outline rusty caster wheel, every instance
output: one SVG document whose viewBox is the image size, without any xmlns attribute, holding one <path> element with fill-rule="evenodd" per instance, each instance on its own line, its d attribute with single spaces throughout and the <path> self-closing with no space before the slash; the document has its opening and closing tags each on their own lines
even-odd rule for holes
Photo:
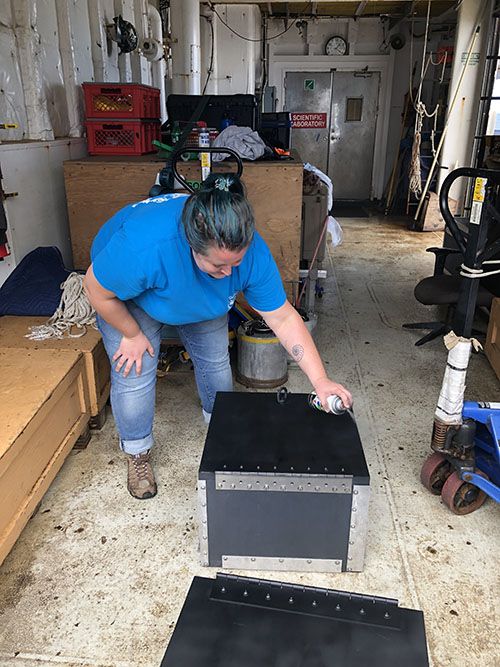
<svg viewBox="0 0 500 667">
<path fill-rule="evenodd" d="M 434 495 L 440 495 L 443 487 L 446 481 L 454 470 L 446 458 L 438 452 L 434 452 L 423 464 L 420 475 L 422 484 Z"/>
<path fill-rule="evenodd" d="M 455 470 L 447 479 L 442 489 L 442 499 L 444 504 L 456 515 L 464 515 L 472 512 L 478 509 L 485 501 L 487 494 L 472 483 L 466 482 L 459 477 Z M 487 479 L 489 478 L 483 472 L 476 469 L 475 473 Z"/>
</svg>

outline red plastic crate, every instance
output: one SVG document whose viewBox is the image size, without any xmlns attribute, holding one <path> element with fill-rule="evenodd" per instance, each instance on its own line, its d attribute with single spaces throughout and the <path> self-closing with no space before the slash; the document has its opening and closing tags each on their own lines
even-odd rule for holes
<svg viewBox="0 0 500 667">
<path fill-rule="evenodd" d="M 94 119 L 114 118 L 119 119 L 129 118 L 140 119 L 160 119 L 160 90 L 143 84 L 130 84 L 82 83 L 85 99 L 86 118 Z"/>
<path fill-rule="evenodd" d="M 140 155 L 157 151 L 152 143 L 153 139 L 160 140 L 161 136 L 161 125 L 159 121 L 137 120 L 109 121 L 101 120 L 87 120 L 86 122 L 89 154 L 94 155 Z"/>
</svg>

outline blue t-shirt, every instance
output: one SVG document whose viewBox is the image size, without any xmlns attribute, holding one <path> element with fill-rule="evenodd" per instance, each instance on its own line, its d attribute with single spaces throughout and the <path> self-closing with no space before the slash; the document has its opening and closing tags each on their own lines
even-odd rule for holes
<svg viewBox="0 0 500 667">
<path fill-rule="evenodd" d="M 232 307 L 238 293 L 242 291 L 251 306 L 260 311 L 272 311 L 282 306 L 287 301 L 278 269 L 268 247 L 259 234 L 255 233 L 240 265 L 233 268 L 230 276 L 215 279 L 198 268 L 186 238 L 180 219 L 187 195 L 174 193 L 151 198 L 128 206 L 118 212 L 99 230 L 91 249 L 94 274 L 99 284 L 124 301 L 131 299 L 152 317 L 160 322 L 175 325 L 209 320 L 222 316 Z"/>
</svg>

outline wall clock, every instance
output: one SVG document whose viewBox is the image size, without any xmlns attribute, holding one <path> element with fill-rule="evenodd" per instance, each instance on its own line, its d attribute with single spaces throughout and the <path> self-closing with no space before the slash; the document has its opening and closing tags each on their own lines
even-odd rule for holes
<svg viewBox="0 0 500 667">
<path fill-rule="evenodd" d="M 343 37 L 339 36 L 334 36 L 329 38 L 325 46 L 325 54 L 330 56 L 337 55 L 346 55 L 347 51 L 347 42 Z"/>
</svg>

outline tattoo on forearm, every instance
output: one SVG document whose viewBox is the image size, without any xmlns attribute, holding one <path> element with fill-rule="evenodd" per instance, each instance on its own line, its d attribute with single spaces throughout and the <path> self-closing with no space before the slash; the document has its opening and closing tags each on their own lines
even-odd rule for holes
<svg viewBox="0 0 500 667">
<path fill-rule="evenodd" d="M 297 344 L 292 347 L 292 355 L 297 362 L 301 361 L 304 355 L 304 349 L 301 345 Z"/>
</svg>

